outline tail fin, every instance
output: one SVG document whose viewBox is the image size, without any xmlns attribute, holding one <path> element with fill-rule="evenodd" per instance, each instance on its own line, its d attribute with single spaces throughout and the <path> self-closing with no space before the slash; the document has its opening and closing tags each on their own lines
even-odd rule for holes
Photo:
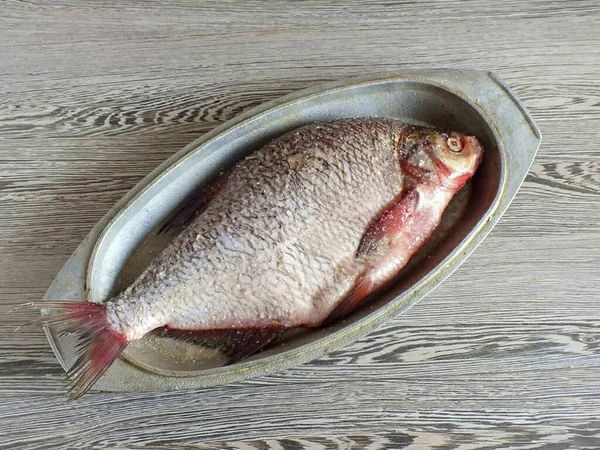
<svg viewBox="0 0 600 450">
<path fill-rule="evenodd" d="M 68 302 L 51 302 L 37 303 L 42 309 L 42 321 L 48 324 L 61 324 L 66 325 L 64 332 L 76 332 L 79 336 L 79 341 L 77 345 L 77 359 L 74 365 L 67 371 L 66 376 L 70 383 L 70 387 L 67 396 L 71 399 L 76 399 L 88 391 L 91 387 L 106 371 L 120 354 L 129 342 L 124 335 L 114 331 L 109 326 L 106 318 L 105 305 L 85 302 Z M 47 314 L 48 310 L 56 310 L 57 312 Z"/>
</svg>

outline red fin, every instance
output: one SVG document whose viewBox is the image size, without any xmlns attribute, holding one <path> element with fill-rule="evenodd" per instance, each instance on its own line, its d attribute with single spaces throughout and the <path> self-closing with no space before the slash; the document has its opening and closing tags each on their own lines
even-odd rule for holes
<svg viewBox="0 0 600 450">
<path fill-rule="evenodd" d="M 389 246 L 390 242 L 397 234 L 411 214 L 415 211 L 418 201 L 418 194 L 415 189 L 409 189 L 392 207 L 385 211 L 379 219 L 375 221 L 365 233 L 357 250 L 357 257 L 383 249 Z"/>
<path fill-rule="evenodd" d="M 219 350 L 229 358 L 226 364 L 232 364 L 252 355 L 260 351 L 270 343 L 281 335 L 287 329 L 279 326 L 274 327 L 231 329 L 203 330 L 183 330 L 168 328 L 163 329 L 162 333 L 179 340 L 190 342 Z"/>
<path fill-rule="evenodd" d="M 373 223 L 365 233 L 357 250 L 356 258 L 365 264 L 365 268 L 345 297 L 336 307 L 325 322 L 329 322 L 349 314 L 370 294 L 380 287 L 387 279 L 380 279 L 373 272 L 379 265 L 383 264 L 390 255 L 394 255 L 393 241 L 402 231 L 403 227 L 416 210 L 418 203 L 419 195 L 415 188 L 411 188 Z M 394 268 L 394 273 L 400 270 L 403 265 Z"/>
<path fill-rule="evenodd" d="M 48 324 L 64 324 L 67 332 L 75 332 L 79 334 L 80 338 L 77 348 L 77 354 L 78 358 L 74 365 L 69 369 L 66 375 L 71 384 L 67 395 L 71 400 L 80 397 L 101 377 L 129 343 L 125 336 L 110 329 L 106 317 L 104 305 L 85 302 L 49 302 L 35 304 L 45 310 L 56 310 L 56 313 L 44 315 L 41 320 Z"/>
<path fill-rule="evenodd" d="M 358 279 L 356 284 L 350 289 L 346 297 L 336 307 L 328 317 L 324 323 L 328 323 L 347 315 L 355 309 L 361 302 L 365 298 L 372 292 L 372 284 L 368 276 L 363 273 Z"/>
</svg>

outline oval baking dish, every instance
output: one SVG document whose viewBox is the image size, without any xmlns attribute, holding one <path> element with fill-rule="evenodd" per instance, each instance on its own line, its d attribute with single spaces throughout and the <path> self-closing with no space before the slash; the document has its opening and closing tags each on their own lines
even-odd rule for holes
<svg viewBox="0 0 600 450">
<path fill-rule="evenodd" d="M 264 351 L 236 364 L 223 367 L 221 357 L 216 351 L 160 336 L 149 337 L 130 345 L 97 384 L 96 388 L 119 391 L 180 389 L 223 384 L 270 373 L 312 360 L 361 337 L 385 321 L 406 310 L 438 285 L 468 257 L 496 223 L 511 201 L 525 177 L 541 140 L 539 131 L 528 114 L 508 88 L 494 74 L 484 71 L 436 70 L 405 72 L 345 80 L 300 91 L 248 111 L 196 140 L 168 160 L 136 185 L 94 228 L 63 267 L 45 295 L 44 300 L 57 299 L 103 301 L 133 280 L 154 255 L 180 230 L 186 214 L 207 185 L 237 161 L 276 137 L 290 130 L 309 123 L 352 117 L 385 117 L 460 131 L 477 136 L 486 149 L 484 160 L 476 175 L 455 198 L 445 213 L 442 223 L 428 244 L 415 256 L 390 287 L 373 298 L 370 302 L 341 321 L 316 329 L 286 334 Z M 61 327 L 47 327 L 46 332 L 53 349 L 65 370 L 75 362 L 75 342 L 71 336 L 59 336 Z"/>
</svg>

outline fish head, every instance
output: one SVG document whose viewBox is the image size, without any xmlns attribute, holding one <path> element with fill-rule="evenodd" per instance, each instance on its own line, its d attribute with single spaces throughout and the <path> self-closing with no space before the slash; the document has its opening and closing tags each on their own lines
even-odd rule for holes
<svg viewBox="0 0 600 450">
<path fill-rule="evenodd" d="M 397 133 L 396 139 L 399 159 L 404 172 L 419 182 L 438 185 L 457 190 L 461 188 L 474 174 L 481 162 L 484 149 L 476 137 L 453 131 L 449 133 L 426 127 L 411 126 Z"/>
</svg>

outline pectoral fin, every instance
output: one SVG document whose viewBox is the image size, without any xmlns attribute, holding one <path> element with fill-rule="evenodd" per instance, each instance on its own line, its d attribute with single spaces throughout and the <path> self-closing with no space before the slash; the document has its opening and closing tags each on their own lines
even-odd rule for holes
<svg viewBox="0 0 600 450">
<path fill-rule="evenodd" d="M 356 256 L 358 258 L 365 255 L 377 253 L 386 253 L 393 245 L 392 241 L 401 233 L 404 226 L 409 217 L 414 213 L 418 203 L 418 192 L 414 189 L 410 189 L 395 203 L 380 216 L 370 227 L 365 233 L 358 248 Z"/>
<path fill-rule="evenodd" d="M 358 263 L 364 265 L 363 271 L 347 294 L 330 315 L 326 322 L 340 318 L 352 312 L 369 295 L 388 281 L 402 269 L 411 255 L 406 256 L 402 245 L 398 245 L 397 238 L 401 236 L 408 221 L 417 208 L 419 195 L 415 189 L 410 189 L 375 221 L 365 233 L 358 248 L 356 255 Z"/>
<path fill-rule="evenodd" d="M 368 296 L 371 291 L 371 283 L 368 276 L 367 272 L 357 279 L 357 281 L 348 292 L 344 299 L 342 300 L 323 323 L 328 323 L 338 319 L 347 315 L 355 309 L 361 302 L 364 298 Z"/>
</svg>

